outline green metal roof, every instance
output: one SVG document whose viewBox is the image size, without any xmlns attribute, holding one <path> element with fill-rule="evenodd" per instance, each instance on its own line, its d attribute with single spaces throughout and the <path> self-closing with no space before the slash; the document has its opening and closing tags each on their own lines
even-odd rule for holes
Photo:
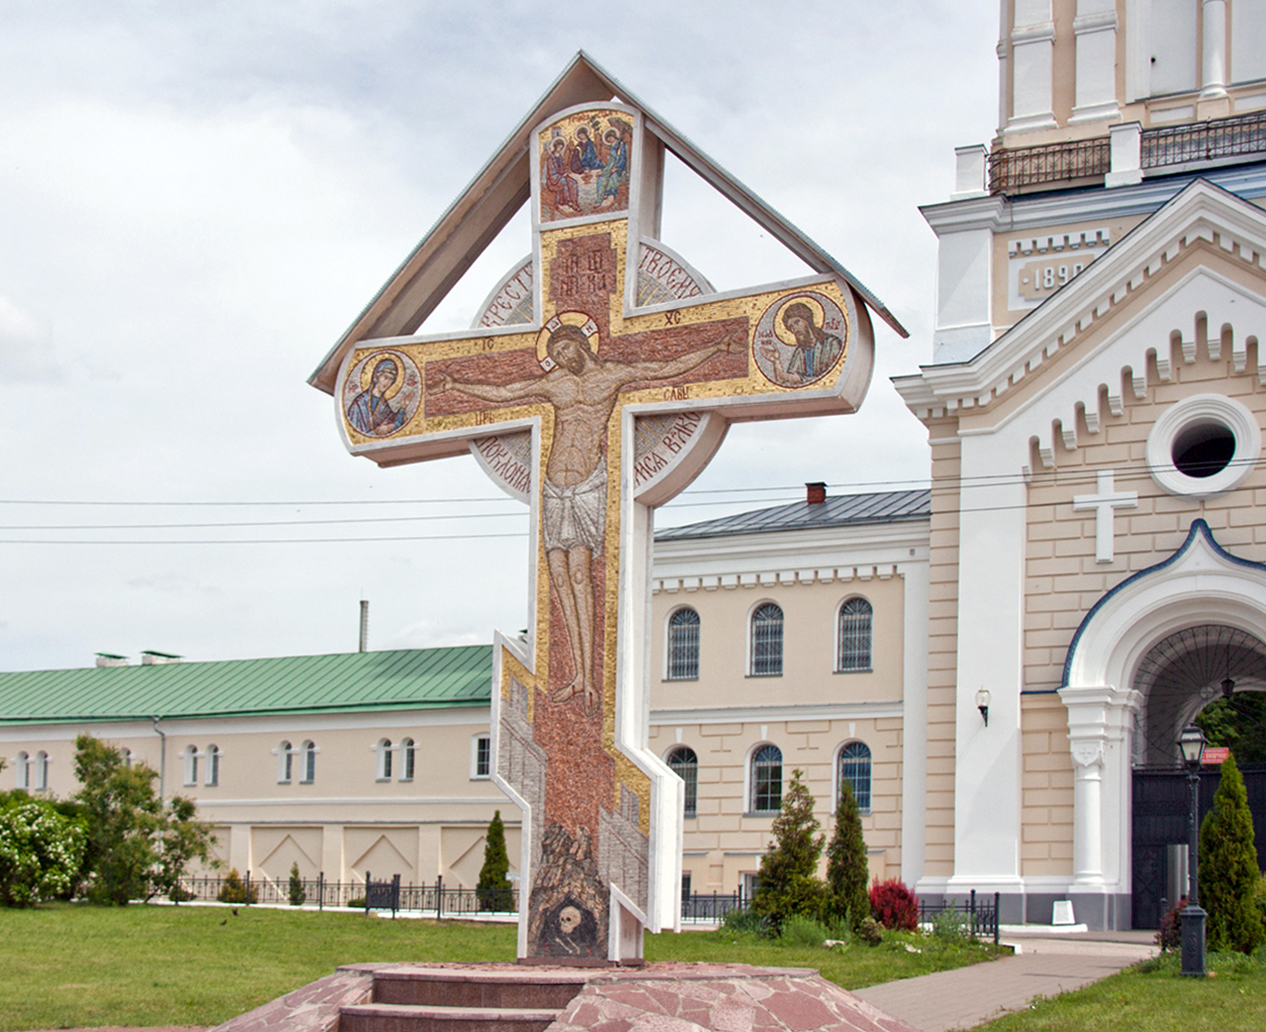
<svg viewBox="0 0 1266 1032">
<path fill-rule="evenodd" d="M 45 671 L 0 673 L 0 725 L 134 720 L 138 719 L 249 716 L 275 714 L 427 709 L 489 704 L 493 656 L 490 644 L 441 648 L 207 662 L 187 662 Z"/>
</svg>

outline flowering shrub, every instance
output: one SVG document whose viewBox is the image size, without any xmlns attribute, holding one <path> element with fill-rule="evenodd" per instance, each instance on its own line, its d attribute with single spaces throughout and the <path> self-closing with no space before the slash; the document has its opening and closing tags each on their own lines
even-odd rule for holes
<svg viewBox="0 0 1266 1032">
<path fill-rule="evenodd" d="M 41 803 L 31 802 L 0 811 L 0 904 L 11 907 L 25 907 L 67 893 L 81 865 L 85 844 L 85 834 L 78 824 Z"/>
<path fill-rule="evenodd" d="M 874 916 L 886 929 L 916 930 L 918 923 L 918 901 L 904 883 L 896 879 L 873 883 L 869 894 L 871 909 Z"/>
</svg>

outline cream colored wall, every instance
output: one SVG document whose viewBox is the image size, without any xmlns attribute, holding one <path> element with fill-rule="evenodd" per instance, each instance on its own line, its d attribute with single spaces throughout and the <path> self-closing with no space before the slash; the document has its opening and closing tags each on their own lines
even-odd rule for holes
<svg viewBox="0 0 1266 1032">
<path fill-rule="evenodd" d="M 827 583 L 758 585 L 697 591 L 657 592 L 652 601 L 652 624 L 654 636 L 651 710 L 669 708 L 892 701 L 902 698 L 903 580 L 888 570 L 866 571 L 851 580 Z M 873 607 L 872 671 L 835 672 L 836 623 L 839 607 L 846 599 L 864 597 Z M 784 612 L 784 656 L 782 676 L 748 676 L 748 629 L 752 612 L 765 601 L 777 603 Z M 665 634 L 669 614 L 688 605 L 700 614 L 700 678 L 695 681 L 665 681 Z"/>
<path fill-rule="evenodd" d="M 929 603 L 925 876 L 947 877 L 953 874 L 957 657 L 959 498 L 957 486 L 961 472 L 960 445 L 954 434 L 956 420 L 929 420 L 933 483 L 941 486 L 933 488 L 929 565 Z"/>
<path fill-rule="evenodd" d="M 472 778 L 472 738 L 489 732 L 487 707 L 413 715 L 401 713 L 247 718 L 218 721 L 163 721 L 167 742 L 165 795 L 184 794 L 198 803 L 200 816 L 217 827 L 216 855 L 225 863 L 258 878 L 284 879 L 296 861 L 304 878 L 323 872 L 330 881 L 401 874 L 403 882 L 433 882 L 438 873 L 454 886 L 472 887 L 477 882 L 486 826 L 498 808 L 507 826 L 507 843 L 513 870 L 519 853 L 519 813 L 486 778 Z M 50 793 L 64 798 L 79 790 L 73 775 L 74 737 L 82 730 L 132 751 L 134 760 L 160 769 L 161 741 L 147 725 L 105 725 L 23 729 L 20 742 L 12 731 L 0 751 L 10 762 L 20 749 L 33 755 L 41 748 L 50 754 Z M 402 756 L 394 753 L 392 781 L 378 781 L 375 744 L 384 737 L 396 744 L 411 736 L 417 746 L 414 780 L 401 782 Z M 278 784 L 277 747 L 285 739 L 297 750 L 306 739 L 318 747 L 314 782 L 302 783 L 301 755 L 294 755 L 290 784 Z M 191 743 L 203 752 L 213 743 L 221 749 L 218 785 L 205 785 L 205 759 L 200 759 L 198 785 L 184 785 L 184 749 Z M 9 788 L 15 776 L 9 769 L 1 776 Z"/>
<path fill-rule="evenodd" d="M 745 814 L 749 756 L 759 744 L 772 743 L 783 753 L 783 791 L 798 768 L 815 799 L 815 811 L 829 839 L 833 819 L 835 763 L 840 747 L 854 740 L 866 743 L 872 753 L 872 809 L 862 820 L 873 879 L 900 877 L 901 785 L 902 722 L 899 716 L 856 720 L 778 721 L 762 725 L 754 723 L 674 725 L 653 725 L 650 734 L 650 748 L 664 758 L 678 745 L 690 746 L 699 757 L 697 817 L 685 819 L 683 872 L 691 874 L 694 892 L 734 892 L 742 883 L 744 874 L 757 872 L 761 856 L 769 846 L 773 816 Z"/>
<path fill-rule="evenodd" d="M 1061 266 L 1071 267 L 1081 261 L 1087 266 L 1106 251 L 1106 247 L 1070 247 L 1011 258 L 1009 253 L 1011 241 L 1019 239 L 1035 239 L 1071 237 L 1076 239 L 1085 231 L 1107 230 L 1112 243 L 1119 241 L 1146 217 L 1141 215 L 1093 221 L 1076 221 L 995 233 L 993 240 L 992 285 L 992 320 L 996 332 L 1011 327 L 1036 307 L 1013 307 L 1010 284 L 1011 265 L 1015 262 L 1022 269 L 1030 269 L 1039 274 L 1049 265 L 1056 270 Z"/>
<path fill-rule="evenodd" d="M 1057 694 L 1047 693 L 1021 695 L 1021 725 L 1023 746 L 1021 872 L 1025 876 L 1070 876 L 1073 872 L 1073 768 L 1068 741 L 1068 712 Z"/>
</svg>

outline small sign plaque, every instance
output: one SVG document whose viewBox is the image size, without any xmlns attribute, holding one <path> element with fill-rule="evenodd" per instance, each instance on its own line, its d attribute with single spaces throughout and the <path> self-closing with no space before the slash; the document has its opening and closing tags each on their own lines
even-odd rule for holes
<svg viewBox="0 0 1266 1032">
<path fill-rule="evenodd" d="M 1206 747 L 1203 754 L 1202 761 L 1204 765 L 1219 765 L 1226 761 L 1230 752 L 1229 747 Z"/>
</svg>

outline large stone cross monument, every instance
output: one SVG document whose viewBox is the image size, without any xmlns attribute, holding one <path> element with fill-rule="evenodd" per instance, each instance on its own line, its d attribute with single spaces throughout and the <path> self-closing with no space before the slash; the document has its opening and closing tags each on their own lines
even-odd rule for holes
<svg viewBox="0 0 1266 1032">
<path fill-rule="evenodd" d="M 364 313 L 311 379 L 335 396 L 338 424 L 349 451 L 388 466 L 470 451 L 498 484 L 531 506 L 534 542 L 530 632 L 526 638 L 497 636 L 493 691 L 494 781 L 523 810 L 519 957 L 584 962 L 639 958 L 643 929 L 673 927 L 679 907 L 683 783 L 648 748 L 648 622 L 652 511 L 692 481 L 719 447 L 729 421 L 853 412 L 866 394 L 874 345 L 866 303 L 904 334 L 884 308 L 824 253 L 698 152 L 581 54 Z M 799 254 L 816 273 L 799 280 L 721 293 L 658 240 L 665 146 Z M 417 336 L 419 323 L 525 200 L 531 207 L 533 252 L 493 290 L 468 332 Z"/>
</svg>

